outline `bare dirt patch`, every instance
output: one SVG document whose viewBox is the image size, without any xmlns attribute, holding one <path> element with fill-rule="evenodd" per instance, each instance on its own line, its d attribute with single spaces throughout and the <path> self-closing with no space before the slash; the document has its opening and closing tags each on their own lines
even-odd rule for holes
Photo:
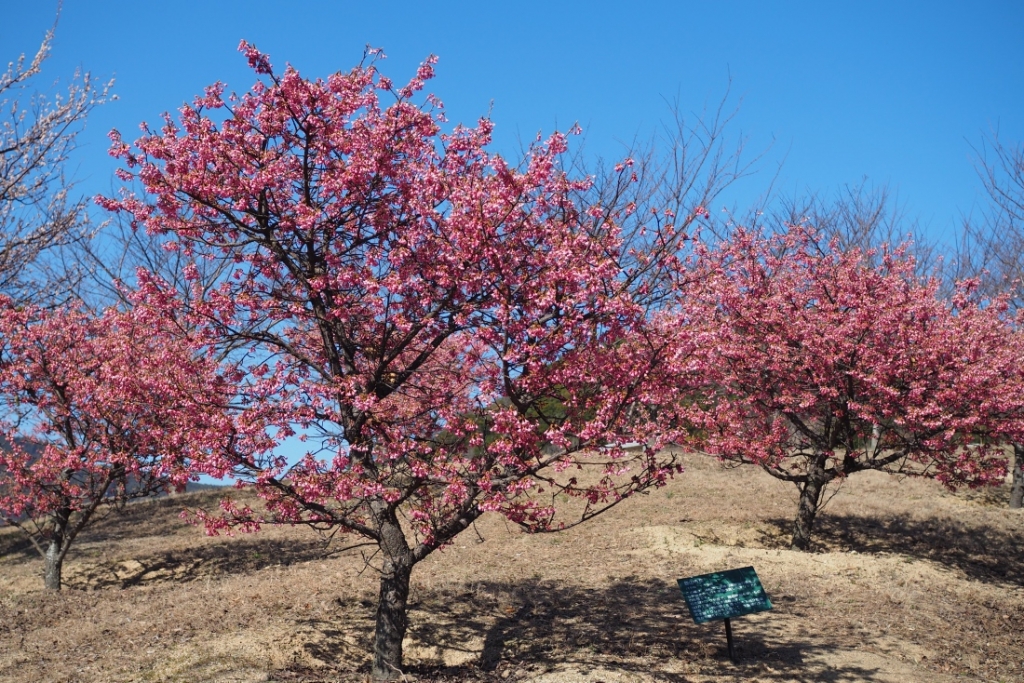
<svg viewBox="0 0 1024 683">
<path fill-rule="evenodd" d="M 602 519 L 560 534 L 526 536 L 489 517 L 413 571 L 411 629 L 405 648 L 412 681 L 526 681 L 537 683 L 766 681 L 1024 681 L 1024 547 L 1016 541 L 1024 515 L 1005 509 L 1005 490 L 952 495 L 930 482 L 866 474 L 853 477 L 832 500 L 820 521 L 817 552 L 800 553 L 787 550 L 790 519 L 795 510 L 795 491 L 756 470 L 726 470 L 713 461 L 689 457 L 687 471 L 667 487 L 624 503 Z M 363 681 L 368 668 L 376 579 L 357 550 L 340 552 L 306 529 L 270 529 L 253 536 L 207 538 L 177 517 L 183 504 L 210 504 L 215 494 L 207 492 L 135 504 L 104 521 L 81 539 L 66 563 L 66 589 L 56 596 L 42 591 L 41 562 L 12 529 L 0 529 L 0 681 L 76 681 Z M 677 577 L 748 565 L 755 566 L 776 608 L 734 621 L 739 661 L 728 661 L 722 624 L 693 625 L 674 582 Z"/>
</svg>

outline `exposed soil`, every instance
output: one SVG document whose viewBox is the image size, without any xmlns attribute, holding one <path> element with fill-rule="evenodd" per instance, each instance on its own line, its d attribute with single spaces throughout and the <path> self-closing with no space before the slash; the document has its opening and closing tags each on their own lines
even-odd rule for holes
<svg viewBox="0 0 1024 683">
<path fill-rule="evenodd" d="M 526 536 L 491 516 L 463 534 L 454 546 L 420 564 L 413 572 L 411 627 L 405 650 L 409 681 L 526 681 L 538 683 L 865 681 L 891 682 L 1024 681 L 1024 544 L 1017 542 L 1024 514 L 1006 509 L 1007 488 L 951 495 L 932 482 L 859 473 L 846 482 L 818 520 L 816 552 L 802 553 L 786 549 L 797 490 L 753 469 L 727 471 L 714 461 L 691 457 L 686 472 L 665 488 L 626 502 L 599 519 L 564 533 Z M 376 578 L 362 556 L 373 548 L 344 549 L 346 539 L 324 540 L 305 528 L 269 529 L 255 535 L 209 538 L 177 516 L 184 505 L 214 504 L 216 491 L 132 504 L 121 514 L 108 517 L 78 540 L 65 565 L 65 589 L 57 595 L 42 591 L 42 561 L 14 529 L 0 529 L 0 680 L 26 682 L 191 681 L 258 682 L 362 681 L 367 678 Z M 774 610 L 733 620 L 738 660 L 728 660 L 722 622 L 693 625 L 675 582 L 680 577 L 753 564 L 774 604 Z"/>
</svg>

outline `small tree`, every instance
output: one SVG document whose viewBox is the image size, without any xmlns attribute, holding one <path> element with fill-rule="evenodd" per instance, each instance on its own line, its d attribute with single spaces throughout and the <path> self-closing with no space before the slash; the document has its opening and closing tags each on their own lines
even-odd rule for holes
<svg viewBox="0 0 1024 683">
<path fill-rule="evenodd" d="M 52 28 L 46 34 L 34 58 L 26 64 L 24 54 L 0 75 L 0 291 L 19 299 L 39 297 L 41 280 L 50 282 L 46 291 L 54 292 L 54 282 L 70 275 L 62 270 L 50 272 L 39 258 L 49 249 L 72 242 L 83 235 L 85 201 L 74 197 L 72 184 L 65 174 L 65 166 L 76 145 L 76 138 L 91 110 L 106 99 L 111 84 L 96 84 L 89 74 L 75 74 L 65 93 L 51 98 L 32 89 L 50 52 L 54 32 Z"/>
<path fill-rule="evenodd" d="M 619 239 L 611 221 L 596 207 L 586 215 L 602 218 L 601 230 L 591 230 L 571 198 L 587 188 L 557 167 L 567 141 L 559 134 L 532 148 L 519 168 L 485 151 L 492 127 L 490 120 L 442 134 L 443 110 L 432 96 L 419 106 L 412 101 L 432 72 L 432 58 L 405 87 L 396 87 L 370 63 L 320 81 L 305 80 L 292 67 L 277 75 L 264 55 L 243 42 L 241 48 L 261 78 L 247 95 L 226 97 L 218 84 L 158 131 L 147 131 L 132 149 L 115 134 L 113 151 L 150 193 L 151 201 L 131 195 L 101 202 L 156 233 L 167 234 L 198 265 L 227 262 L 229 274 L 212 288 L 193 267 L 189 325 L 237 363 L 239 436 L 235 456 L 204 460 L 202 471 L 253 483 L 269 513 L 233 508 L 227 516 L 201 514 L 210 529 L 255 528 L 264 523 L 303 524 L 362 535 L 376 545 L 380 582 L 372 675 L 384 680 L 400 675 L 411 569 L 449 542 L 487 511 L 497 512 L 531 532 L 559 528 L 554 503 L 559 493 L 582 500 L 575 522 L 590 518 L 631 494 L 662 483 L 676 466 L 655 456 L 657 444 L 629 455 L 617 443 L 647 441 L 657 433 L 638 406 L 655 404 L 646 381 L 665 345 L 645 330 L 643 310 L 630 296 L 633 282 L 620 268 Z M 278 440 L 298 432 L 312 446 L 291 466 L 273 450 Z"/>
<path fill-rule="evenodd" d="M 829 485 L 859 471 L 874 470 L 933 477 L 951 487 L 997 482 L 1006 470 L 999 446 L 1002 437 L 1019 431 L 1020 375 L 1015 341 L 1003 315 L 1006 303 L 999 299 L 986 306 L 970 297 L 971 285 L 963 285 L 951 302 L 937 296 L 938 282 L 914 277 L 914 262 L 898 251 L 875 254 L 854 248 L 842 252 L 835 240 L 823 246 L 817 233 L 795 226 L 784 233 L 768 238 L 742 231 L 716 249 L 701 249 L 680 307 L 678 335 L 685 344 L 700 338 L 705 354 L 708 386 L 693 406 L 694 419 L 705 431 L 705 449 L 729 462 L 758 465 L 777 478 L 795 483 L 801 495 L 791 545 L 804 551 L 810 547 L 813 525 Z"/>
<path fill-rule="evenodd" d="M 63 563 L 76 536 L 93 521 L 100 508 L 122 506 L 126 501 L 183 487 L 190 477 L 189 460 L 197 455 L 197 445 L 216 442 L 215 432 L 228 436 L 230 424 L 214 404 L 222 397 L 210 362 L 196 357 L 170 333 L 170 322 L 154 317 L 147 308 L 132 313 L 110 310 L 98 318 L 68 307 L 57 311 L 15 306 L 9 300 L 0 302 L 0 512 L 0 519 L 23 530 L 45 561 L 44 582 L 47 589 L 60 590 Z M 195 397 L 210 396 L 209 404 L 203 407 Z"/>
</svg>

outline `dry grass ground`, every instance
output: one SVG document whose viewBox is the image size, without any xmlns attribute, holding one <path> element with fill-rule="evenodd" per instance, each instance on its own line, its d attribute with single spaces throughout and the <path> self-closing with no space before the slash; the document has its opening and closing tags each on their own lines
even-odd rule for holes
<svg viewBox="0 0 1024 683">
<path fill-rule="evenodd" d="M 413 571 L 411 629 L 406 648 L 410 680 L 527 681 L 542 683 L 665 681 L 675 682 L 1024 681 L 1024 547 L 1018 541 L 1023 515 L 1005 508 L 1005 491 L 952 495 L 931 482 L 858 474 L 833 498 L 818 525 L 818 552 L 799 553 L 786 550 L 789 521 L 795 510 L 795 490 L 754 469 L 724 471 L 716 462 L 690 458 L 687 472 L 663 489 L 625 503 L 603 518 L 562 534 L 525 536 L 490 517 Z M 55 595 L 41 590 L 41 562 L 11 529 L 0 529 L 0 681 L 160 681 L 364 681 L 376 585 L 358 550 L 339 552 L 337 541 L 326 554 L 318 537 L 304 529 L 273 529 L 254 536 L 208 538 L 176 517 L 182 504 L 212 499 L 205 493 L 131 505 L 81 538 L 65 566 L 67 590 Z M 734 621 L 739 661 L 728 661 L 722 623 L 693 625 L 675 584 L 675 578 L 753 564 L 776 608 Z"/>
</svg>

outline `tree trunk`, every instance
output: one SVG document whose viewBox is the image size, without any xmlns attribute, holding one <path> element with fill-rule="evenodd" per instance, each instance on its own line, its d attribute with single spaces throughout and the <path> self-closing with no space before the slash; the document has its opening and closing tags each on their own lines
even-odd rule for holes
<svg viewBox="0 0 1024 683">
<path fill-rule="evenodd" d="M 374 657 L 371 674 L 374 680 L 389 681 L 402 677 L 403 653 L 403 641 L 408 625 L 407 609 L 411 571 L 415 560 L 395 511 L 391 506 L 378 503 L 375 507 L 377 526 L 380 536 L 378 541 L 384 560 L 380 578 L 380 587 L 376 615 L 374 643 Z"/>
<path fill-rule="evenodd" d="M 51 539 L 48 545 L 44 558 L 44 585 L 46 589 L 59 591 L 61 589 L 63 556 L 61 552 L 61 543 L 59 539 Z"/>
<path fill-rule="evenodd" d="M 1009 507 L 1013 509 L 1020 509 L 1024 504 L 1024 444 L 1014 443 L 1014 458 L 1012 466 L 1012 477 Z"/>
<path fill-rule="evenodd" d="M 824 468 L 825 460 L 823 459 L 813 461 L 809 466 L 806 481 L 799 484 L 800 494 L 798 513 L 795 522 L 790 548 L 805 551 L 810 550 L 811 540 L 811 533 L 827 478 Z"/>
<path fill-rule="evenodd" d="M 52 520 L 52 528 L 48 534 L 46 550 L 44 557 L 44 585 L 46 589 L 60 591 L 62 578 L 62 565 L 67 550 L 65 546 L 70 542 L 69 527 L 72 512 L 71 508 L 66 506 L 60 508 L 53 513 Z"/>
<path fill-rule="evenodd" d="M 372 679 L 388 681 L 396 679 L 402 676 L 403 650 L 403 642 L 408 624 L 407 608 L 411 571 L 412 567 L 397 563 L 386 562 L 381 578 L 376 617 Z"/>
<path fill-rule="evenodd" d="M 872 433 L 870 441 L 870 449 L 867 455 L 868 460 L 874 459 L 878 454 L 878 447 L 881 437 L 881 425 L 877 424 L 873 424 L 872 429 Z"/>
</svg>

